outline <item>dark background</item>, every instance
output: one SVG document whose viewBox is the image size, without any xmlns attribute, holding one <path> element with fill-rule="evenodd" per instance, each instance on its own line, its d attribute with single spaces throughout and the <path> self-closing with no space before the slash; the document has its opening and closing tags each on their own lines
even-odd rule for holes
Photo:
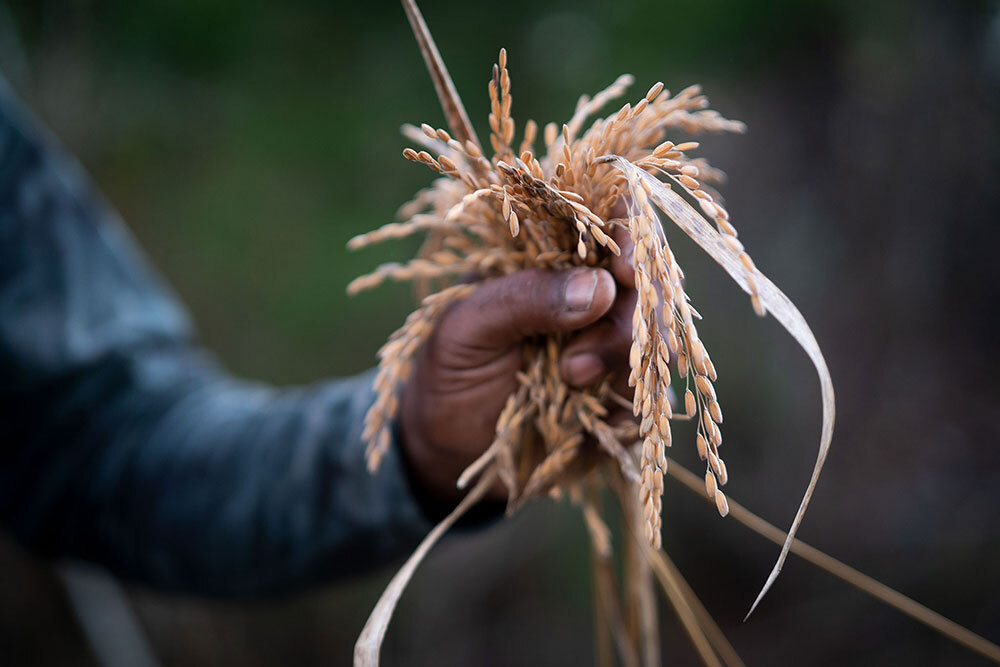
<svg viewBox="0 0 1000 667">
<path fill-rule="evenodd" d="M 1000 641 L 1000 399 L 997 392 L 998 162 L 1000 11 L 996 3 L 656 1 L 424 2 L 424 12 L 477 128 L 486 132 L 486 83 L 499 46 L 508 47 L 516 120 L 565 121 L 580 93 L 597 91 L 625 70 L 637 76 L 633 100 L 659 79 L 674 91 L 700 81 L 722 113 L 748 122 L 748 135 L 706 139 L 702 152 L 730 174 L 727 205 L 755 262 L 799 305 L 826 354 L 839 399 L 834 449 L 799 536 L 993 640 Z M 396 207 L 431 179 L 428 171 L 401 159 L 401 122 L 444 124 L 431 84 L 397 2 L 34 2 L 0 1 L 0 68 L 29 104 L 83 163 L 194 314 L 204 341 L 235 372 L 285 385 L 352 373 L 373 365 L 374 351 L 413 306 L 406 287 L 389 287 L 353 300 L 343 294 L 348 279 L 383 261 L 408 257 L 416 247 L 406 243 L 351 254 L 343 248 L 348 237 L 392 219 Z M 573 508 L 546 502 L 491 530 L 446 541 L 419 570 L 391 625 L 384 652 L 385 665 L 572 665 L 592 662 L 590 583 L 585 532 Z M 741 623 L 778 550 L 673 483 L 665 497 L 664 544 L 749 664 L 981 664 L 972 654 L 793 557 L 754 618 Z M 819 388 L 807 358 L 773 320 L 760 320 L 722 271 L 674 231 L 669 232 L 704 320 L 700 329 L 719 371 L 731 495 L 767 518 L 787 527 L 807 481 L 819 435 Z M 348 665 L 354 640 L 392 569 L 299 596 L 241 604 L 178 598 L 129 587 L 131 599 L 164 665 Z M 52 569 L 4 538 L 0 544 L 0 664 L 93 665 Z M 661 608 L 666 663 L 698 663 L 665 603 Z M 672 455 L 694 465 L 693 433 L 681 426 Z"/>
</svg>

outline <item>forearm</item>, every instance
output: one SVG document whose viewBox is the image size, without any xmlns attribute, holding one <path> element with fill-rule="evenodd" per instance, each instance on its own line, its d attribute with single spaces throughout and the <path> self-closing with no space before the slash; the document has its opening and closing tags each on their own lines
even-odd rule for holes
<svg viewBox="0 0 1000 667">
<path fill-rule="evenodd" d="M 26 439 L 17 456 L 3 468 L 2 516 L 22 541 L 46 553 L 82 557 L 105 565 L 121 576 L 165 589 L 217 595 L 252 595 L 288 589 L 367 568 L 407 551 L 430 527 L 413 498 L 398 455 L 389 456 L 376 476 L 366 472 L 360 436 L 361 418 L 372 398 L 368 375 L 304 388 L 279 390 L 231 379 L 193 351 L 168 345 L 161 349 L 117 357 L 75 380 L 76 387 L 38 388 L 62 399 L 48 405 L 49 416 L 37 414 L 37 432 L 14 434 Z M 25 423 L 24 416 L 5 415 L 4 423 Z M 36 396 L 22 404 L 38 405 Z"/>
<path fill-rule="evenodd" d="M 0 523 L 32 548 L 54 555 L 74 555 L 102 563 L 120 575 L 164 588 L 202 593 L 240 595 L 282 590 L 330 576 L 343 575 L 402 553 L 427 531 L 428 524 L 413 500 L 395 447 L 376 476 L 367 474 L 359 432 L 371 394 L 367 377 L 328 382 L 307 388 L 278 390 L 237 380 L 224 373 L 194 345 L 186 313 L 148 264 L 115 214 L 104 203 L 79 168 L 32 119 L 0 78 Z"/>
</svg>

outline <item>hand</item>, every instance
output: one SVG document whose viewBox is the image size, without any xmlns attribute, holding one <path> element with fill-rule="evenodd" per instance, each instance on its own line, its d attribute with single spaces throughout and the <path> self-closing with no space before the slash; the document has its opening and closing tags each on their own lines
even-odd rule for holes
<svg viewBox="0 0 1000 667">
<path fill-rule="evenodd" d="M 406 455 L 422 488 L 442 500 L 456 500 L 462 494 L 454 487 L 459 474 L 493 442 L 496 419 L 517 384 L 515 373 L 522 368 L 521 343 L 528 336 L 576 331 L 567 344 L 561 361 L 561 374 L 567 383 L 581 388 L 612 374 L 614 389 L 631 398 L 627 382 L 632 313 L 635 303 L 634 276 L 627 253 L 632 251 L 626 234 L 620 228 L 615 235 L 623 254 L 612 262 L 611 270 L 583 268 L 562 272 L 526 271 L 486 281 L 467 298 L 455 304 L 441 318 L 433 334 L 418 353 L 413 375 L 403 392 L 400 415 L 400 430 Z"/>
</svg>

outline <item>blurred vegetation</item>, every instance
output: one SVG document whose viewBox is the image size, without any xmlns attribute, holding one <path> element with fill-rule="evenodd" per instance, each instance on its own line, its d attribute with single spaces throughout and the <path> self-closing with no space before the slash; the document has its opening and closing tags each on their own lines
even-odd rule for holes
<svg viewBox="0 0 1000 667">
<path fill-rule="evenodd" d="M 426 0 L 422 8 L 474 123 L 485 137 L 488 75 L 500 45 L 509 49 L 515 120 L 565 121 L 581 93 L 597 91 L 625 71 L 637 75 L 636 96 L 658 79 L 674 90 L 701 82 L 718 110 L 750 125 L 748 136 L 704 140 L 704 154 L 732 176 L 727 203 L 756 263 L 800 306 L 826 353 L 838 392 L 838 423 L 833 453 L 801 535 L 997 641 L 1000 630 L 1000 605 L 991 593 L 1000 583 L 1000 463 L 995 340 L 996 241 L 1000 67 L 1000 17 L 996 2 L 886 2 L 705 0 L 700 2 L 563 0 L 492 3 Z M 194 315 L 204 342 L 236 373 L 279 383 L 309 382 L 362 370 L 413 305 L 406 287 L 390 287 L 350 300 L 343 291 L 350 278 L 380 263 L 412 255 L 413 242 L 348 254 L 346 239 L 392 219 L 398 206 L 430 180 L 431 172 L 402 159 L 401 123 L 444 123 L 429 79 L 398 2 L 163 0 L 136 2 L 0 0 L 0 70 L 87 169 Z M 541 503 L 498 529 L 448 542 L 420 571 L 388 634 L 386 664 L 586 664 L 591 659 L 589 593 L 583 531 L 572 509 Z M 750 664 L 964 664 L 968 654 L 793 561 L 750 624 L 738 623 L 776 555 L 775 550 L 680 491 L 667 489 L 665 544 Z M 778 524 L 790 519 L 811 467 L 819 421 L 818 389 L 807 360 L 773 321 L 759 321 L 723 273 L 682 241 L 677 244 L 720 376 L 732 494 Z M 133 597 L 166 664 L 343 664 L 388 572 L 288 601 L 233 605 L 174 599 L 139 591 Z M 57 624 L 52 591 L 35 563 L 2 552 L 0 570 L 22 574 L 0 602 L 0 652 L 39 664 Z M 665 608 L 664 645 L 679 665 L 695 660 Z M 693 466 L 692 435 L 680 428 L 673 454 Z"/>
<path fill-rule="evenodd" d="M 303 381 L 366 368 L 380 339 L 398 323 L 409 303 L 404 289 L 388 289 L 350 301 L 342 290 L 348 279 L 380 262 L 412 254 L 413 245 L 401 244 L 391 258 L 384 249 L 355 254 L 343 251 L 346 238 L 392 219 L 396 208 L 430 179 L 430 174 L 400 159 L 403 122 L 443 122 L 430 81 L 397 3 L 257 2 L 168 0 L 149 2 L 28 2 L 8 4 L 25 69 L 9 73 L 38 111 L 84 163 L 195 314 L 207 342 L 238 372 L 282 382 Z M 568 117 L 579 94 L 600 89 L 624 70 L 634 73 L 642 89 L 660 78 L 676 90 L 697 80 L 718 96 L 726 87 L 713 82 L 746 77 L 783 61 L 803 43 L 826 39 L 854 21 L 880 19 L 868 9 L 844 10 L 834 1 L 809 5 L 787 0 L 762 7 L 755 2 L 659 3 L 506 2 L 489 12 L 480 3 L 428 2 L 424 10 L 476 126 L 485 131 L 488 71 L 501 44 L 510 50 L 517 119 L 564 120 Z M 886 5 L 884 22 L 900 14 Z"/>
</svg>

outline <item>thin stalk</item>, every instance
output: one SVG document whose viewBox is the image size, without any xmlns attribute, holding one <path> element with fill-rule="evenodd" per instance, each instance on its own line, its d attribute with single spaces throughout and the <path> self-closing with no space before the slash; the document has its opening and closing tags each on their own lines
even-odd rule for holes
<svg viewBox="0 0 1000 667">
<path fill-rule="evenodd" d="M 650 559 L 653 572 L 656 576 L 675 610 L 679 619 L 706 667 L 723 667 L 711 644 L 704 632 L 695 613 L 688 603 L 672 572 L 665 565 L 662 559 Z"/>
<path fill-rule="evenodd" d="M 617 474 L 616 489 L 618 493 L 623 523 L 626 527 L 624 539 L 626 585 L 629 592 L 629 623 L 633 638 L 644 667 L 658 667 L 661 663 L 661 653 L 659 640 L 658 613 L 652 573 L 650 565 L 643 551 L 644 545 L 632 537 L 639 534 L 641 511 L 637 489 Z"/>
<path fill-rule="evenodd" d="M 959 644 L 1000 665 L 1000 646 L 969 630 L 886 585 L 809 545 L 798 539 L 792 539 L 790 548 L 791 552 L 899 611 L 922 623 Z M 729 497 L 729 515 L 755 532 L 777 544 L 784 544 L 787 533 L 763 519 Z M 706 499 L 701 479 L 671 459 L 668 463 L 668 473 L 697 495 Z"/>
<path fill-rule="evenodd" d="M 421 13 L 414 0 L 402 0 L 403 6 L 433 82 L 452 135 L 461 142 L 472 141 L 477 147 L 481 148 L 463 104 Z"/>
<path fill-rule="evenodd" d="M 607 529 L 601 520 L 597 520 L 602 522 L 599 530 L 592 521 L 586 521 L 590 538 L 595 590 L 595 605 L 600 605 L 598 616 L 613 639 L 624 667 L 639 667 L 639 655 L 631 637 L 622 614 L 622 604 L 616 575 L 614 569 L 607 535 L 597 535 Z M 590 486 L 587 491 L 586 508 L 599 515 L 597 492 Z"/>
<path fill-rule="evenodd" d="M 594 634 L 596 663 L 598 667 L 614 667 L 614 655 L 610 632 L 610 620 L 607 615 L 606 610 L 607 601 L 604 594 L 604 590 L 598 569 L 598 559 L 602 557 L 598 552 L 592 540 L 591 542 L 591 551 L 594 598 Z"/>
<path fill-rule="evenodd" d="M 670 557 L 664 551 L 648 549 L 651 560 L 662 560 L 662 564 L 669 572 L 694 613 L 704 633 L 724 663 L 732 667 L 745 667 L 743 662 L 720 628 L 698 598 Z"/>
<path fill-rule="evenodd" d="M 599 557 L 594 560 L 594 570 L 597 586 L 600 591 L 599 599 L 603 601 L 604 614 L 618 650 L 623 667 L 639 667 L 638 658 L 628 635 L 621 612 L 621 602 L 611 564 L 607 559 Z"/>
</svg>

